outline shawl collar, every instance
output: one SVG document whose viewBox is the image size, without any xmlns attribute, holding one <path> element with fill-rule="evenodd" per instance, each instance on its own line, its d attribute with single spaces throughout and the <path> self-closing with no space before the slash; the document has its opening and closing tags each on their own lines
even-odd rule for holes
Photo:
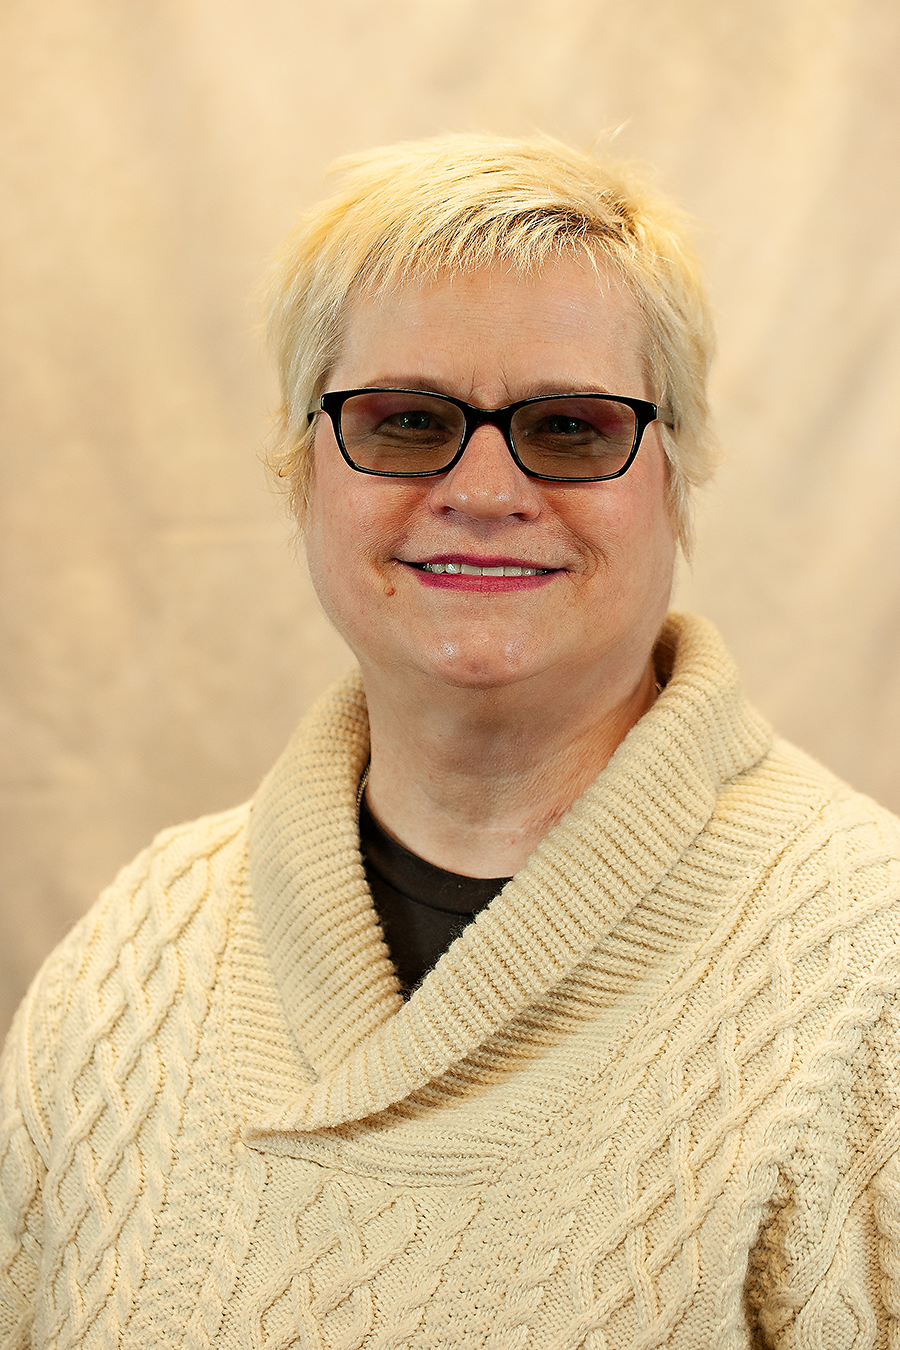
<svg viewBox="0 0 900 1350">
<path fill-rule="evenodd" d="M 368 724 L 359 673 L 351 673 L 314 706 L 254 799 L 250 828 L 250 881 L 254 908 L 288 1023 L 319 1080 L 298 1090 L 281 1110 L 250 1128 L 254 1136 L 331 1127 L 382 1111 L 449 1069 L 556 984 L 659 884 L 707 824 L 723 785 L 761 759 L 771 745 L 771 731 L 740 693 L 736 668 L 712 625 L 695 617 L 672 615 L 663 630 L 656 659 L 672 672 L 662 696 L 627 736 L 601 774 L 543 841 L 525 866 L 450 948 L 405 1005 L 402 1000 L 365 883 L 356 826 L 356 790 L 368 753 Z"/>
</svg>

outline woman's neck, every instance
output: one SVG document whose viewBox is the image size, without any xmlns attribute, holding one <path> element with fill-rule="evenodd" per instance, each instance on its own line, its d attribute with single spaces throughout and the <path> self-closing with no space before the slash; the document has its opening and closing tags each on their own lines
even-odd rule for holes
<svg viewBox="0 0 900 1350">
<path fill-rule="evenodd" d="M 569 690 L 565 705 L 520 689 L 436 691 L 432 700 L 421 687 L 411 692 L 395 680 L 380 680 L 374 672 L 365 672 L 372 746 L 366 798 L 376 819 L 411 851 L 441 868 L 476 877 L 512 875 L 604 767 L 624 736 L 656 699 L 658 685 L 651 661 L 628 687 L 613 691 Z"/>
</svg>

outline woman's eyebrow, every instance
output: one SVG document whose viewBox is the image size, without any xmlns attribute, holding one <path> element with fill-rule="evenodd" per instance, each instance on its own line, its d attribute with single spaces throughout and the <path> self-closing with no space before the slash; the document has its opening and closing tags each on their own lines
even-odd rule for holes
<svg viewBox="0 0 900 1350">
<path fill-rule="evenodd" d="M 592 381 L 563 380 L 523 382 L 517 398 L 508 400 L 511 404 L 522 399 L 594 393 L 613 397 L 622 392 Z M 380 388 L 429 392 L 455 398 L 464 398 L 445 378 L 436 377 L 432 379 L 419 376 L 401 376 L 392 374 L 387 376 L 377 376 L 359 383 L 353 388 Z"/>
</svg>

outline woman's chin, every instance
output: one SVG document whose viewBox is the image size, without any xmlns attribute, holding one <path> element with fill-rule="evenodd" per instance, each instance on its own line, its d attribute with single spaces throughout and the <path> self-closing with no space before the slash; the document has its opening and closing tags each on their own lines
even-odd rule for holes
<svg viewBox="0 0 900 1350">
<path fill-rule="evenodd" d="M 500 690 L 531 679 L 538 674 L 542 663 L 520 633 L 503 637 L 495 634 L 491 640 L 478 640 L 477 635 L 467 634 L 458 640 L 448 637 L 441 640 L 431 651 L 422 654 L 421 670 L 447 687 L 477 691 Z"/>
</svg>

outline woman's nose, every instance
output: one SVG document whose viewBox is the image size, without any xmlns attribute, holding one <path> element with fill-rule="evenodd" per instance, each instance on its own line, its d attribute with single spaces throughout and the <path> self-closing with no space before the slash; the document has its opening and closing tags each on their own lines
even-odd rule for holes
<svg viewBox="0 0 900 1350">
<path fill-rule="evenodd" d="M 514 461 L 502 432 L 492 424 L 481 424 L 473 433 L 459 462 L 445 475 L 435 480 L 430 499 L 434 510 L 453 510 L 477 519 L 495 519 L 511 515 L 531 520 L 540 512 L 542 501 L 538 482 L 522 472 Z"/>
</svg>

